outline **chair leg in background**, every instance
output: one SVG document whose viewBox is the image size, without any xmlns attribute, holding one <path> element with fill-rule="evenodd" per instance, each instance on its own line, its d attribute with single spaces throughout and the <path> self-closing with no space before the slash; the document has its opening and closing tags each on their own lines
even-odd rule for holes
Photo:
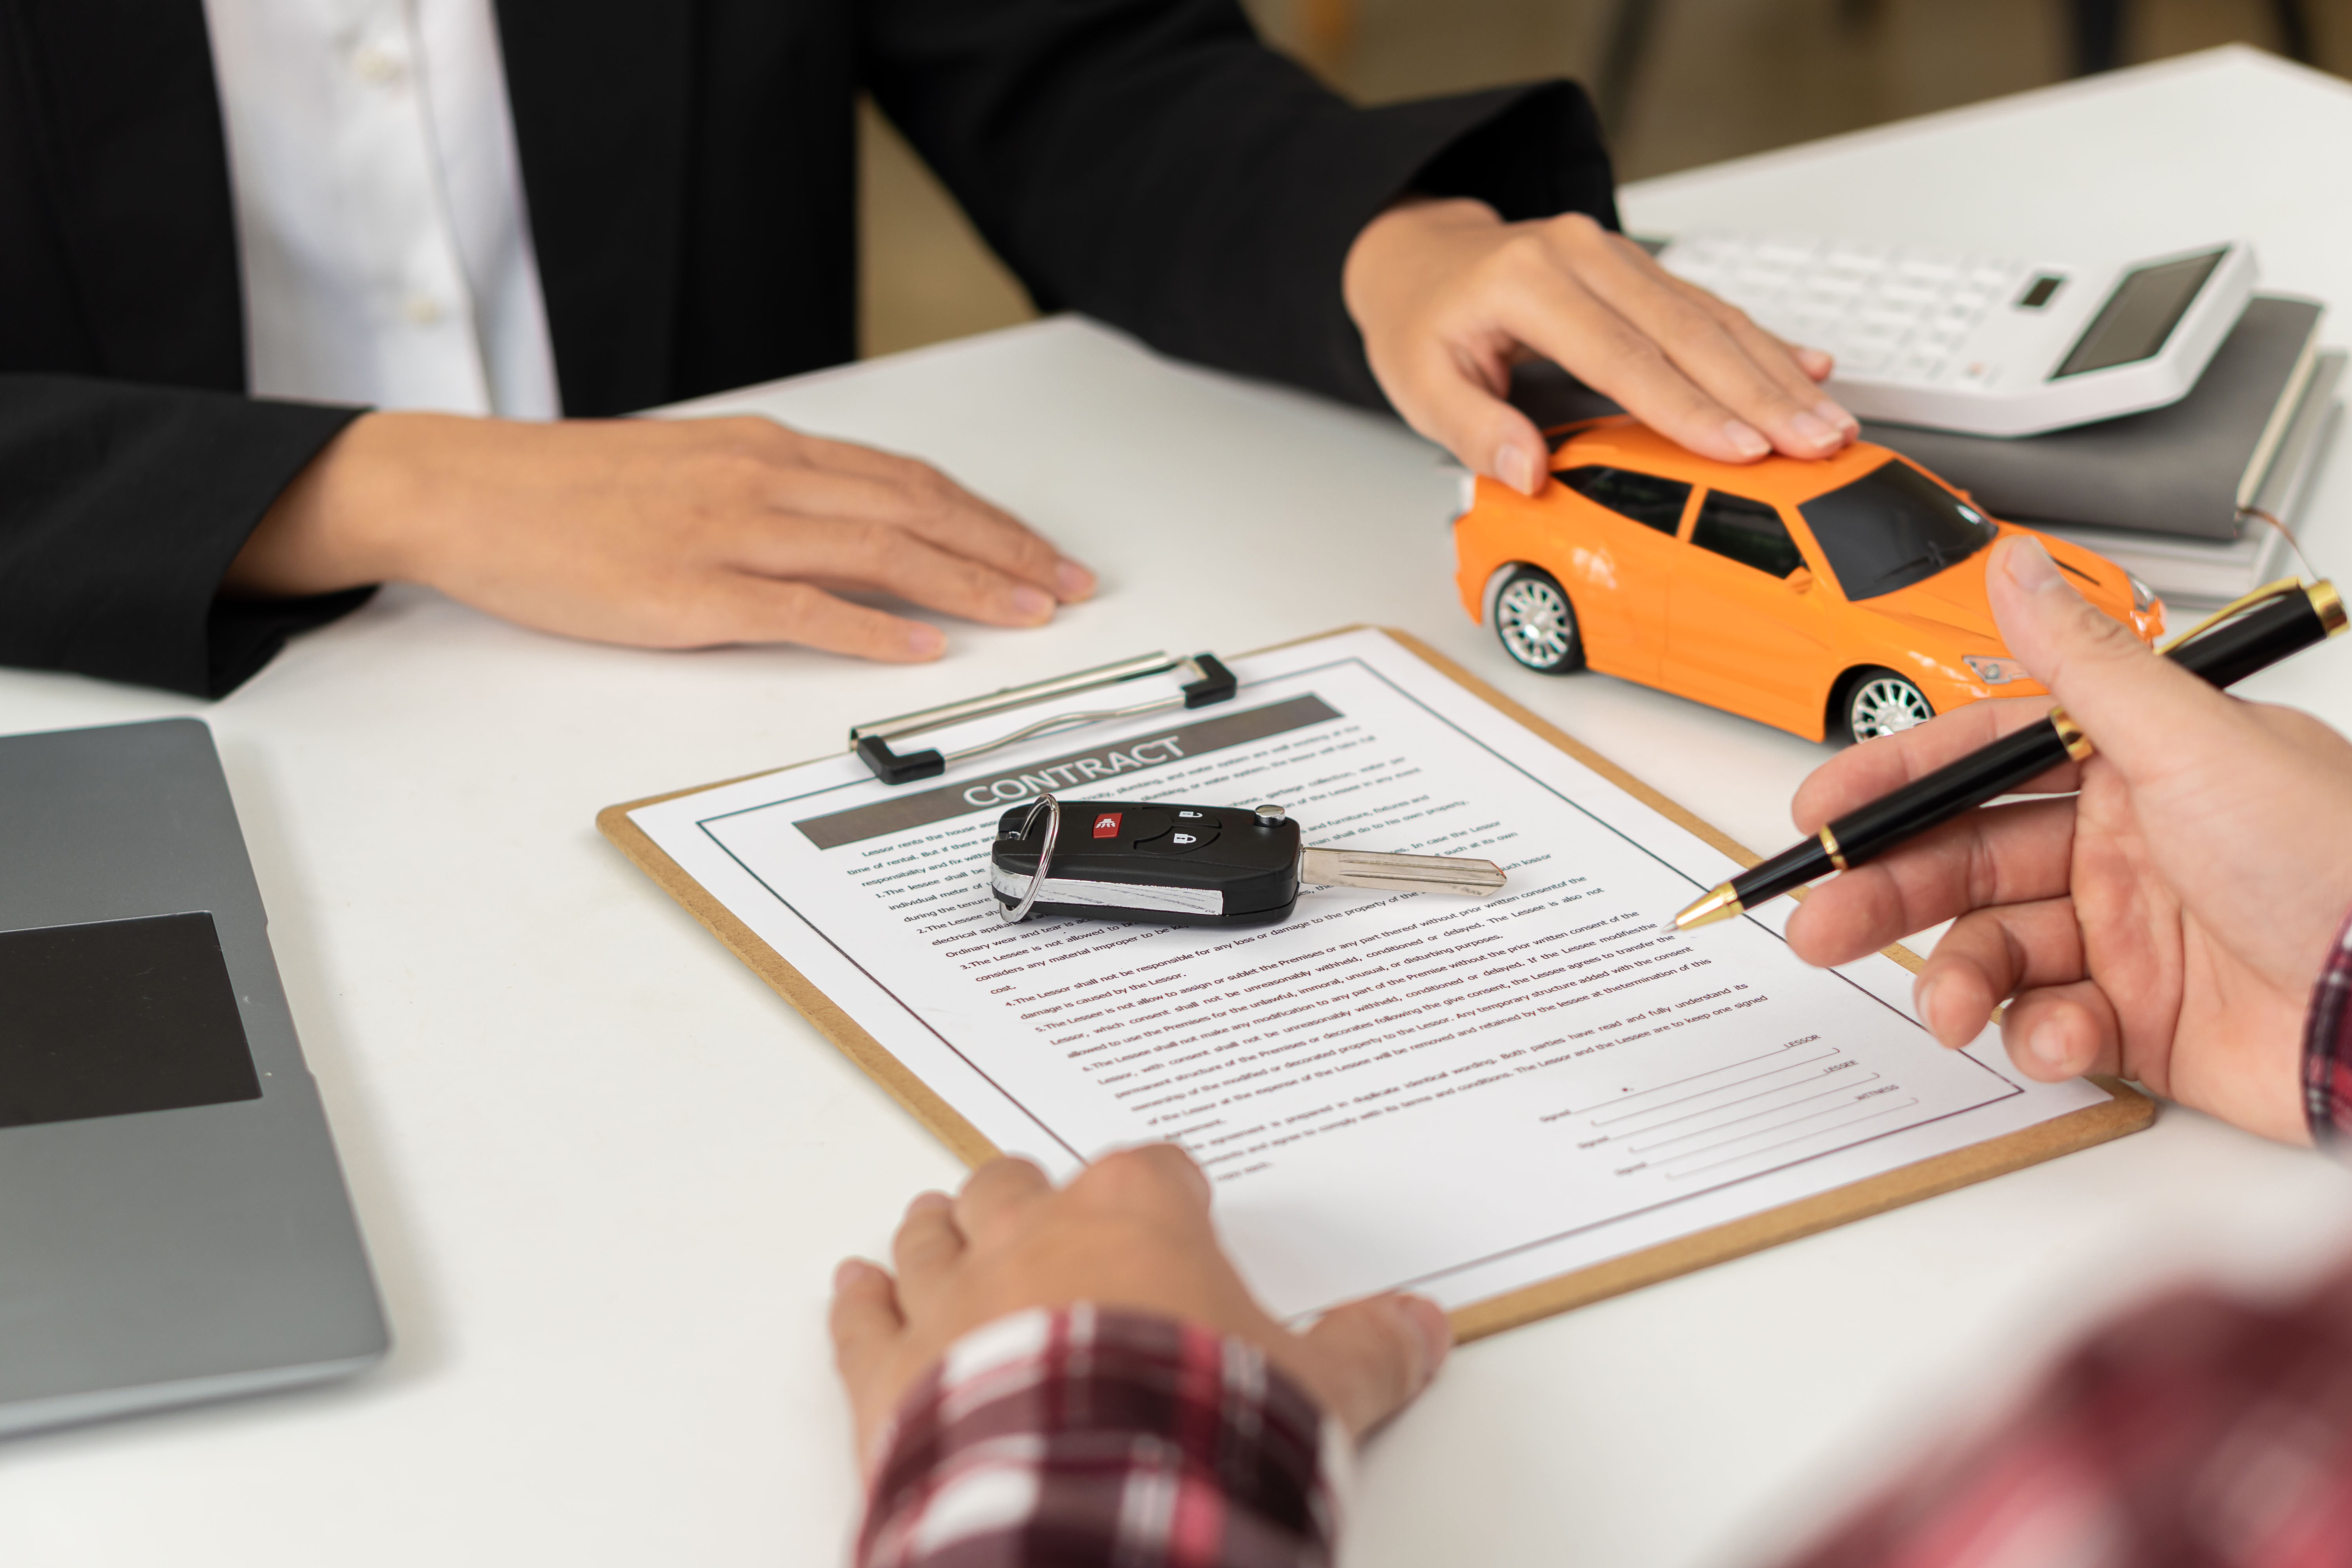
<svg viewBox="0 0 2352 1568">
<path fill-rule="evenodd" d="M 2125 18 L 2123 0 L 2074 0 L 2073 10 L 2075 75 L 2085 76 L 2115 68 L 2122 63 L 2122 34 Z"/>
<path fill-rule="evenodd" d="M 2306 64 L 2315 63 L 2310 26 L 2305 0 L 2273 0 L 2273 10 L 2284 52 L 2295 60 Z"/>
<path fill-rule="evenodd" d="M 1658 0 L 1620 0 L 1606 38 L 1601 62 L 1594 86 L 1595 104 L 1604 126 L 1613 134 L 1622 129 L 1657 17 Z"/>
</svg>

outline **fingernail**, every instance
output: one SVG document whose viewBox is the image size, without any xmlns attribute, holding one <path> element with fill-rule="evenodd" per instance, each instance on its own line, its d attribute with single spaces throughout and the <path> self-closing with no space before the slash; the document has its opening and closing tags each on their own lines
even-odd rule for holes
<svg viewBox="0 0 2352 1568">
<path fill-rule="evenodd" d="M 950 1195 L 941 1191 L 934 1189 L 919 1193 L 908 1203 L 908 1213 L 943 1207 L 952 1207 L 954 1200 Z"/>
<path fill-rule="evenodd" d="M 2026 535 L 2014 536 L 2006 552 L 2005 568 L 2012 583 L 2025 591 L 2038 594 L 2063 584 L 2055 563 L 2039 540 Z"/>
<path fill-rule="evenodd" d="M 1824 399 L 1816 405 L 1812 412 L 1824 422 L 1839 430 L 1848 438 L 1858 437 L 1861 426 L 1855 417 L 1833 400 Z"/>
<path fill-rule="evenodd" d="M 1796 352 L 1801 366 L 1810 375 L 1819 379 L 1825 378 L 1834 367 L 1834 357 L 1826 351 L 1809 345 L 1798 347 Z"/>
<path fill-rule="evenodd" d="M 1939 978 L 1927 978 L 1919 983 L 1915 990 L 1915 1016 L 1933 1033 L 1934 1026 L 1931 1016 L 1931 1003 L 1939 983 Z"/>
<path fill-rule="evenodd" d="M 1097 578 L 1089 570 L 1073 561 L 1062 560 L 1057 563 L 1055 570 L 1058 593 L 1066 603 L 1089 598 L 1097 589 Z"/>
<path fill-rule="evenodd" d="M 833 1279 L 833 1294 L 842 1294 L 872 1266 L 857 1258 L 846 1258 L 837 1264 Z"/>
<path fill-rule="evenodd" d="M 2053 1021 L 2037 1026 L 2030 1034 L 2027 1044 L 2030 1054 L 2045 1066 L 2055 1071 L 2066 1071 L 2070 1067 L 2063 1029 Z"/>
<path fill-rule="evenodd" d="M 1011 602 L 1014 614 L 1024 621 L 1040 622 L 1050 618 L 1056 602 L 1040 589 L 1025 584 L 1017 584 L 1012 592 Z"/>
<path fill-rule="evenodd" d="M 1742 458 L 1750 460 L 1763 457 L 1772 449 L 1770 442 L 1760 433 L 1741 420 L 1727 421 L 1723 428 L 1726 440 Z"/>
<path fill-rule="evenodd" d="M 1524 494 L 1534 495 L 1538 488 L 1537 465 L 1526 450 L 1514 443 L 1505 443 L 1496 452 L 1495 461 L 1496 477 L 1503 482 Z"/>
<path fill-rule="evenodd" d="M 1808 444 L 1819 447 L 1832 447 L 1840 443 L 1842 436 L 1836 427 L 1810 412 L 1801 411 L 1790 418 L 1790 426 L 1800 438 Z"/>
<path fill-rule="evenodd" d="M 919 659 L 938 658 L 946 649 L 946 637 L 940 630 L 928 625 L 917 624 L 907 632 L 906 646 L 910 656 Z"/>
<path fill-rule="evenodd" d="M 1413 1295 L 1399 1298 L 1398 1309 L 1420 1340 L 1424 1353 L 1420 1371 L 1423 1379 L 1433 1376 L 1449 1353 L 1453 1342 L 1451 1326 L 1442 1308 L 1426 1297 Z"/>
</svg>

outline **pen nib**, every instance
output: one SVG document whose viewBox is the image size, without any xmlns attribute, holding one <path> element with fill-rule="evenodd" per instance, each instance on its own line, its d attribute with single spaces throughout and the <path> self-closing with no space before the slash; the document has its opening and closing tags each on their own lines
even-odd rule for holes
<svg viewBox="0 0 2352 1568">
<path fill-rule="evenodd" d="M 1718 886 L 1675 915 L 1673 923 L 1675 930 L 1688 930 L 1734 917 L 1743 912 L 1743 905 L 1732 883 L 1727 882 Z"/>
</svg>

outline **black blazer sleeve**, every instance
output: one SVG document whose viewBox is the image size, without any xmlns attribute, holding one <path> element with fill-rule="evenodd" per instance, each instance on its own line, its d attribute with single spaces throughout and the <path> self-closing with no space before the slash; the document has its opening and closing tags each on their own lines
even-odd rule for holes
<svg viewBox="0 0 2352 1568">
<path fill-rule="evenodd" d="M 1340 271 L 1349 245 L 1371 216 L 1406 190 L 1482 197 L 1510 220 L 1583 210 L 1615 226 L 1612 174 L 1597 122 L 1580 89 L 1563 81 L 1367 110 L 1353 108 L 1258 41 L 1233 0 L 874 0 L 861 8 L 866 75 L 879 104 L 947 183 L 989 241 L 1046 309 L 1076 308 L 1128 329 L 1167 353 L 1377 405 L 1381 400 L 1340 297 Z"/>
<path fill-rule="evenodd" d="M 209 697 L 223 695 L 260 668 L 292 633 L 331 620 L 364 600 L 369 589 L 293 600 L 244 601 L 215 595 L 224 572 L 276 497 L 358 410 L 261 401 L 202 389 L 147 386 L 83 376 L 0 374 L 0 664 L 79 672 Z"/>
</svg>

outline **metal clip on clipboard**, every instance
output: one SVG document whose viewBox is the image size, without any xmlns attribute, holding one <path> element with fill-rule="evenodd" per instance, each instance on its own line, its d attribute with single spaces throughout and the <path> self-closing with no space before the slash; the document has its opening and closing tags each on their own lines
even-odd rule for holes
<svg viewBox="0 0 2352 1568">
<path fill-rule="evenodd" d="M 855 728 L 850 731 L 850 748 L 881 782 L 890 786 L 940 775 L 951 765 L 1038 736 L 1094 723 L 1183 709 L 1197 709 L 1231 700 L 1238 690 L 1235 678 L 1213 654 L 1202 653 L 1184 659 L 1156 653 Z M 991 741 L 948 753 L 932 749 L 900 753 L 890 743 L 926 731 L 1012 710 L 1171 671 L 1184 675 L 1181 695 L 1124 707 L 1067 712 L 1040 720 Z"/>
</svg>

